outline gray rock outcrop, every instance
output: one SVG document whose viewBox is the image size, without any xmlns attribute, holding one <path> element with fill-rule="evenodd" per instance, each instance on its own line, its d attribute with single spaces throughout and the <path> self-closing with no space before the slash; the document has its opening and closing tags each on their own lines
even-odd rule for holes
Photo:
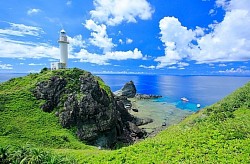
<svg viewBox="0 0 250 164">
<path fill-rule="evenodd" d="M 140 99 L 155 99 L 163 97 L 159 95 L 145 94 L 137 94 L 136 93 L 135 98 Z"/>
<path fill-rule="evenodd" d="M 113 93 L 118 96 L 123 96 L 128 98 L 132 98 L 135 97 L 136 93 L 136 88 L 133 82 L 134 81 L 129 81 L 131 82 L 128 82 L 122 87 L 123 88 Z"/>
<path fill-rule="evenodd" d="M 43 81 L 38 83 L 35 90 L 34 91 L 34 96 L 38 99 L 46 100 L 46 101 L 41 107 L 42 110 L 46 112 L 50 112 L 60 103 L 60 99 L 61 95 L 65 92 L 65 87 L 67 83 L 66 80 L 57 76 L 53 76 L 47 81 Z"/>
<path fill-rule="evenodd" d="M 45 101 L 41 108 L 44 112 L 50 112 L 54 111 L 59 117 L 59 121 L 64 128 L 71 128 L 76 129 L 76 135 L 81 140 L 86 141 L 90 144 L 108 148 L 112 148 L 118 141 L 131 143 L 136 140 L 142 138 L 147 135 L 145 131 L 137 127 L 137 123 L 135 117 L 130 114 L 124 106 L 123 98 L 114 97 L 111 91 L 108 95 L 107 91 L 100 87 L 98 80 L 91 74 L 87 72 L 85 72 L 73 78 L 68 75 L 60 74 L 60 76 L 53 76 L 48 80 L 37 83 L 36 87 L 33 92 L 35 97 L 40 100 Z M 134 93 L 128 92 L 131 96 L 136 94 Z"/>
</svg>

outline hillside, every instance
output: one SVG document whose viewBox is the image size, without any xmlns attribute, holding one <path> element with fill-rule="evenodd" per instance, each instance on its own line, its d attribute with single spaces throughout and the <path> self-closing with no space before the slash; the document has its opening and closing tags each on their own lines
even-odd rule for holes
<svg viewBox="0 0 250 164">
<path fill-rule="evenodd" d="M 87 145 L 77 139 L 74 128 L 63 128 L 60 123 L 56 114 L 56 110 L 51 112 L 44 112 L 40 107 L 46 102 L 43 100 L 37 100 L 32 91 L 34 90 L 39 82 L 45 81 L 56 74 L 67 75 L 72 78 L 76 77 L 85 72 L 73 69 L 71 70 L 53 71 L 44 71 L 39 74 L 31 74 L 25 77 L 16 78 L 4 83 L 0 84 L 0 163 L 7 163 L 17 161 L 40 163 L 44 162 L 55 163 L 179 163 L 214 163 L 218 162 L 225 163 L 250 163 L 250 157 L 250 82 L 221 101 L 190 116 L 177 125 L 172 126 L 163 131 L 155 137 L 144 140 L 133 145 L 115 150 L 99 150 L 95 147 Z M 111 93 L 110 89 L 105 85 L 101 79 L 96 77 L 100 86 L 110 97 Z M 74 87 L 74 83 L 70 83 L 69 88 Z"/>
</svg>

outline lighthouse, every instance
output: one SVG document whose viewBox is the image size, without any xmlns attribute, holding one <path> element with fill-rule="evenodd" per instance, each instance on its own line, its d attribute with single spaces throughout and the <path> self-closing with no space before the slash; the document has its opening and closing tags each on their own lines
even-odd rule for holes
<svg viewBox="0 0 250 164">
<path fill-rule="evenodd" d="M 51 63 L 51 70 L 63 69 L 67 68 L 68 60 L 68 46 L 69 42 L 68 41 L 65 30 L 62 29 L 60 32 L 59 40 L 58 40 L 60 52 L 60 62 L 55 62 Z"/>
</svg>

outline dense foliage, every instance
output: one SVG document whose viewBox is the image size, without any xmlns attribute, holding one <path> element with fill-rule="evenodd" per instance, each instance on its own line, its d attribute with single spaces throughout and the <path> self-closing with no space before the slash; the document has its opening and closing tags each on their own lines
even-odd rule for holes
<svg viewBox="0 0 250 164">
<path fill-rule="evenodd" d="M 163 131 L 153 138 L 149 138 L 133 145 L 116 150 L 99 150 L 96 148 L 88 146 L 77 140 L 71 130 L 61 128 L 54 113 L 48 113 L 42 112 L 39 108 L 40 102 L 35 99 L 30 91 L 38 81 L 46 80 L 52 75 L 56 74 L 62 76 L 69 73 L 71 77 L 80 75 L 81 70 L 75 69 L 70 70 L 50 71 L 44 70 L 39 74 L 31 74 L 25 77 L 11 79 L 10 81 L 0 84 L 0 163 L 8 162 L 19 163 L 23 160 L 26 163 L 53 163 L 48 161 L 54 161 L 54 163 L 67 163 L 166 163 L 250 163 L 250 82 L 219 102 L 196 113 L 188 117 L 180 123 L 172 126 Z M 101 79 L 97 78 L 102 87 L 111 94 L 110 88 L 106 86 Z M 75 87 L 76 82 L 72 80 L 71 87 Z M 32 146 L 26 147 L 27 143 Z"/>
<path fill-rule="evenodd" d="M 20 164 L 18 163 L 24 164 L 29 163 L 27 164 L 33 163 L 37 164 L 41 163 L 48 164 L 73 164 L 78 162 L 76 160 L 65 156 L 53 154 L 51 152 L 43 150 L 36 148 L 30 148 L 27 146 L 13 148 L 7 147 L 1 147 L 0 145 L 0 163 L 3 164 L 15 163 Z"/>
</svg>

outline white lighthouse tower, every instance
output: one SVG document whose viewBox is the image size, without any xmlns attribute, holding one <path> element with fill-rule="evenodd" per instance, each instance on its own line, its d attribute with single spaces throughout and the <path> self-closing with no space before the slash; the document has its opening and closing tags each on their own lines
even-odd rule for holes
<svg viewBox="0 0 250 164">
<path fill-rule="evenodd" d="M 67 68 L 68 56 L 68 45 L 69 43 L 67 39 L 66 32 L 63 30 L 61 30 L 60 33 L 59 40 L 58 40 L 60 52 L 60 62 L 55 62 L 51 63 L 51 70 L 54 70 Z"/>
</svg>

